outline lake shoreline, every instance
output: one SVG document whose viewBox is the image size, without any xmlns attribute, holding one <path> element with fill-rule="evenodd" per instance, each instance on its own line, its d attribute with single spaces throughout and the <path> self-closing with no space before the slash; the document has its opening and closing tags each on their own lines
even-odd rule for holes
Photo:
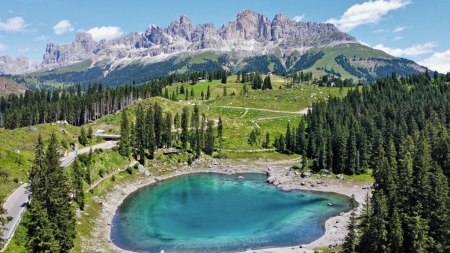
<svg viewBox="0 0 450 253">
<path fill-rule="evenodd" d="M 83 240 L 83 248 L 92 252 L 133 252 L 122 249 L 115 245 L 111 238 L 111 231 L 112 221 L 117 209 L 128 195 L 142 187 L 177 176 L 198 173 L 218 173 L 225 174 L 256 173 L 265 174 L 269 171 L 271 176 L 277 177 L 277 187 L 283 190 L 304 190 L 322 192 L 336 193 L 350 197 L 353 193 L 357 202 L 361 205 L 364 201 L 365 196 L 368 190 L 361 189 L 362 185 L 361 186 L 350 184 L 344 180 L 339 180 L 330 178 L 326 178 L 323 183 L 318 184 L 311 178 L 302 179 L 298 173 L 290 171 L 289 166 L 252 165 L 224 160 L 215 160 L 211 161 L 196 161 L 190 166 L 185 166 L 160 177 L 143 177 L 138 180 L 121 185 L 116 185 L 112 191 L 107 194 L 107 199 L 103 199 L 101 215 L 93 223 L 93 230 L 91 236 L 88 240 Z M 347 233 L 346 226 L 348 222 L 351 211 L 327 219 L 323 224 L 325 231 L 324 235 L 311 243 L 307 244 L 285 247 L 258 249 L 251 249 L 251 252 L 314 252 L 313 249 L 318 247 L 322 248 L 331 245 L 342 244 Z"/>
</svg>

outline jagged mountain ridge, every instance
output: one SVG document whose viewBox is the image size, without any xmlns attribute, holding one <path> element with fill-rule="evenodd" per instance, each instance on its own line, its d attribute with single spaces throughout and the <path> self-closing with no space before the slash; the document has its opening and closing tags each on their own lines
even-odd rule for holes
<svg viewBox="0 0 450 253">
<path fill-rule="evenodd" d="M 66 66 L 89 59 L 93 59 L 95 63 L 106 59 L 113 61 L 112 68 L 119 65 L 125 65 L 131 62 L 138 61 L 145 63 L 161 61 L 179 53 L 193 53 L 204 50 L 212 50 L 216 52 L 227 52 L 234 51 L 238 61 L 246 57 L 270 53 L 276 51 L 283 58 L 288 57 L 292 52 L 296 51 L 302 54 L 311 48 L 337 45 L 343 43 L 357 43 L 354 37 L 340 31 L 334 25 L 330 24 L 296 22 L 281 14 L 276 15 L 271 22 L 266 16 L 245 9 L 237 15 L 233 20 L 217 29 L 213 23 L 197 25 L 194 29 L 192 21 L 188 17 L 183 15 L 172 22 L 166 28 L 154 25 L 149 25 L 143 34 L 133 32 L 108 41 L 102 40 L 96 43 L 88 32 L 78 32 L 74 41 L 69 44 L 56 45 L 52 42 L 48 43 L 41 63 L 29 63 L 26 57 L 22 56 L 15 60 L 8 56 L 0 57 L 0 74 L 18 74 L 42 70 L 54 69 Z"/>
</svg>

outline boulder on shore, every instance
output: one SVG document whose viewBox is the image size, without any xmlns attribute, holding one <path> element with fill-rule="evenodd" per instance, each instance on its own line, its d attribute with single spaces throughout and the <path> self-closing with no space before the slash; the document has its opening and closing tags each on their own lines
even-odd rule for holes
<svg viewBox="0 0 450 253">
<path fill-rule="evenodd" d="M 337 173 L 336 178 L 340 180 L 345 180 L 344 175 L 342 174 L 338 174 Z"/>
<path fill-rule="evenodd" d="M 307 178 L 311 177 L 311 173 L 309 172 L 302 172 L 301 177 L 303 178 Z"/>
</svg>

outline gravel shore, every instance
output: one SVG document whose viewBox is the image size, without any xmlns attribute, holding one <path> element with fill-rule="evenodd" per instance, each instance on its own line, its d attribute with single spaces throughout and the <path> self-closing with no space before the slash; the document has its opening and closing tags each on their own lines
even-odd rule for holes
<svg viewBox="0 0 450 253">
<path fill-rule="evenodd" d="M 108 193 L 105 199 L 102 199 L 101 210 L 101 215 L 90 224 L 93 228 L 92 233 L 90 238 L 82 238 L 82 246 L 83 252 L 130 252 L 117 247 L 111 240 L 110 234 L 112 223 L 112 219 L 118 207 L 129 194 L 144 186 L 172 177 L 185 174 L 196 173 L 223 173 L 227 174 L 246 173 L 270 173 L 269 177 L 273 177 L 275 179 L 273 183 L 283 190 L 291 190 L 295 189 L 337 193 L 349 196 L 354 195 L 356 200 L 359 204 L 359 211 L 367 193 L 371 192 L 365 188 L 363 183 L 356 184 L 343 180 L 333 178 L 329 175 L 323 175 L 320 179 L 315 177 L 306 178 L 302 178 L 299 173 L 291 170 L 289 166 L 270 163 L 261 164 L 257 162 L 253 164 L 234 162 L 226 160 L 215 160 L 203 161 L 195 161 L 190 167 L 186 165 L 182 168 L 176 169 L 160 177 L 146 176 L 142 175 L 138 180 L 116 185 L 113 190 Z M 350 216 L 350 212 L 348 212 L 329 219 L 325 222 L 325 234 L 313 242 L 307 244 L 288 247 L 257 250 L 250 249 L 244 252 L 314 252 L 313 249 L 341 245 L 345 236 L 348 232 L 346 228 Z"/>
</svg>

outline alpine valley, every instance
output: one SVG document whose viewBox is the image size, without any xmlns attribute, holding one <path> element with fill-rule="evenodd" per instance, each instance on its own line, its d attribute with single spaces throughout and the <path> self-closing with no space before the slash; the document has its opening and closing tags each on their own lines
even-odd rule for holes
<svg viewBox="0 0 450 253">
<path fill-rule="evenodd" d="M 0 57 L 0 74 L 11 76 L 14 80 L 31 88 L 38 88 L 47 85 L 96 82 L 100 81 L 111 86 L 116 86 L 131 82 L 133 79 L 138 83 L 172 73 L 184 73 L 194 71 L 209 71 L 222 69 L 233 72 L 242 71 L 250 71 L 288 73 L 295 71 L 312 71 L 316 77 L 327 74 L 366 82 L 370 82 L 395 72 L 400 76 L 424 72 L 425 68 L 410 60 L 394 57 L 384 52 L 362 45 L 353 37 L 341 31 L 333 24 L 304 22 L 296 22 L 281 14 L 276 15 L 272 21 L 265 16 L 245 9 L 226 25 L 217 29 L 213 23 L 196 25 L 195 29 L 191 20 L 186 16 L 181 16 L 166 27 L 151 25 L 142 33 L 134 32 L 108 41 L 102 40 L 96 42 L 88 32 L 78 32 L 74 41 L 69 44 L 56 45 L 51 42 L 47 44 L 42 62 L 30 63 L 26 55 L 13 60 L 9 55 Z"/>
</svg>

